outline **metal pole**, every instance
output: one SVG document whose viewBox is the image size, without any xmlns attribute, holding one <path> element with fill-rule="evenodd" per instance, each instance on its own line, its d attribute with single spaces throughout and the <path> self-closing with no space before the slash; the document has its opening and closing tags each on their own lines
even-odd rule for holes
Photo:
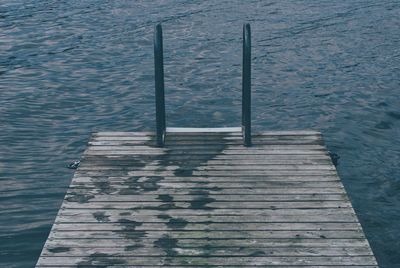
<svg viewBox="0 0 400 268">
<path fill-rule="evenodd" d="M 250 24 L 247 23 L 243 25 L 243 60 L 242 83 L 242 132 L 245 146 L 251 146 L 251 37 Z"/>
<path fill-rule="evenodd" d="M 155 91 L 156 113 L 156 128 L 157 142 L 157 146 L 162 147 L 164 146 L 165 136 L 166 131 L 165 108 L 164 83 L 164 78 L 163 55 L 163 48 L 162 27 L 160 23 L 155 26 L 154 39 L 154 52 L 155 74 Z"/>
</svg>

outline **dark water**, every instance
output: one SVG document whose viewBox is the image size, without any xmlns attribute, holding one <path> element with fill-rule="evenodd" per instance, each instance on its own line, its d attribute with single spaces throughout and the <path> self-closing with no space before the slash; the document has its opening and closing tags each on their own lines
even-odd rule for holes
<svg viewBox="0 0 400 268">
<path fill-rule="evenodd" d="M 251 22 L 253 32 L 253 125 L 259 130 L 317 129 L 322 131 L 330 150 L 340 155 L 339 172 L 381 267 L 400 267 L 400 62 L 400 2 L 396 0 L 376 0 L 238 1 L 72 1 L 35 1 L 1 0 L 0 6 L 0 267 L 34 267 L 73 173 L 64 166 L 80 157 L 91 132 L 101 130 L 152 130 L 154 125 L 152 36 L 154 23 L 161 21 L 164 25 L 168 122 L 170 126 L 238 126 L 240 121 L 241 29 L 243 22 Z"/>
</svg>

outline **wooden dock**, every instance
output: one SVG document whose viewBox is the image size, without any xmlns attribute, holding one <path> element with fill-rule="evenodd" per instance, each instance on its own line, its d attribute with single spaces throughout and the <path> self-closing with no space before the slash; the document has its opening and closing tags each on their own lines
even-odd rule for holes
<svg viewBox="0 0 400 268">
<path fill-rule="evenodd" d="M 93 135 L 73 179 L 36 267 L 153 267 L 162 266 L 185 267 L 348 267 L 378 267 L 375 259 L 342 184 L 332 163 L 319 132 L 311 131 L 281 131 L 277 132 L 263 132 L 252 137 L 253 146 L 244 148 L 241 132 L 213 133 L 168 133 L 164 148 L 157 148 L 155 134 L 140 132 L 100 132 Z"/>
</svg>

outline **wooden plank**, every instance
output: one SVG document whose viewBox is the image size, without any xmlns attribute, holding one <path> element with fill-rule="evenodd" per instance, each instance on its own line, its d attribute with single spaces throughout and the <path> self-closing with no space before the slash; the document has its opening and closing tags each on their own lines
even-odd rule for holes
<svg viewBox="0 0 400 268">
<path fill-rule="evenodd" d="M 200 145 L 191 147 L 190 145 L 159 148 L 143 145 L 131 145 L 119 146 L 115 145 L 111 146 L 94 145 L 89 148 L 88 151 L 135 151 L 139 154 L 146 152 L 176 154 L 176 153 L 197 154 L 213 155 L 222 153 L 223 154 L 282 154 L 286 153 L 291 154 L 291 153 L 298 154 L 307 154 L 307 152 L 314 154 L 318 153 L 322 154 L 325 152 L 322 146 L 318 145 L 262 145 L 252 148 L 247 148 L 240 146 L 226 146 L 225 148 L 221 147 Z"/>
<path fill-rule="evenodd" d="M 127 230 L 111 231 L 113 232 L 103 231 L 77 231 L 79 230 L 53 232 L 49 235 L 49 239 L 113 239 L 129 237 L 133 237 L 158 239 L 167 234 L 172 239 L 196 239 L 203 238 L 224 239 L 228 237 L 231 239 L 251 239 L 255 238 L 276 239 L 281 239 L 285 238 L 290 239 L 304 238 L 313 239 L 337 239 L 341 238 L 352 239 L 360 239 L 364 238 L 363 233 L 357 230 L 328 231 L 282 231 L 278 230 L 270 231 L 259 231 L 255 230 L 247 231 L 217 231 L 213 230 L 203 231 L 174 231 L 176 230 L 160 231 L 155 230 L 149 231 L 137 231 L 128 228 Z"/>
<path fill-rule="evenodd" d="M 216 141 L 211 139 L 206 139 L 204 140 L 168 140 L 167 143 L 166 148 L 178 148 L 187 147 L 191 145 L 196 146 L 214 147 L 229 146 L 242 146 L 243 141 L 239 139 L 225 139 L 221 142 Z M 87 144 L 95 146 L 122 146 L 126 145 L 143 146 L 154 146 L 155 142 L 156 141 L 148 142 L 152 140 L 134 139 L 129 138 L 113 140 L 108 137 L 108 138 L 101 139 L 103 138 L 93 139 Z M 272 145 L 323 145 L 322 139 L 264 139 L 262 140 L 256 140 L 252 141 L 253 145 L 271 146 Z"/>
<path fill-rule="evenodd" d="M 313 248 L 327 247 L 329 248 L 344 247 L 348 248 L 359 247 L 368 247 L 368 242 L 364 239 L 284 239 L 263 239 L 259 238 L 255 239 L 231 239 L 227 238 L 226 240 L 220 239 L 183 239 L 176 242 L 175 246 L 182 248 L 196 249 L 205 247 L 210 248 L 225 248 L 230 247 L 255 248 L 284 248 L 291 247 L 296 248 L 300 247 Z M 95 240 L 91 239 L 49 239 L 46 244 L 45 248 L 56 246 L 58 247 L 79 248 L 106 248 L 108 249 L 116 247 L 131 247 L 133 248 L 138 245 L 143 246 L 152 246 L 158 239 L 133 240 L 126 238 L 120 239 L 99 239 Z"/>
<path fill-rule="evenodd" d="M 210 136 L 199 137 L 197 136 L 183 136 L 181 137 L 166 137 L 166 147 L 172 147 L 176 145 L 182 144 L 195 144 L 193 145 L 200 144 L 209 143 L 214 144 L 220 147 L 232 143 L 232 145 L 242 145 L 243 143 L 242 137 L 226 136 L 217 137 L 217 138 Z M 253 137 L 252 142 L 254 145 L 263 144 L 275 144 L 279 145 L 281 143 L 285 144 L 296 143 L 305 144 L 317 142 L 323 144 L 323 139 L 319 136 L 264 136 L 262 137 Z M 133 142 L 141 144 L 145 144 L 151 146 L 155 146 L 155 137 L 140 136 L 136 137 L 132 136 L 92 136 L 89 142 Z"/>
<path fill-rule="evenodd" d="M 175 150 L 166 152 L 167 149 L 159 149 L 155 148 L 151 150 L 144 150 L 140 151 L 136 150 L 95 150 L 89 149 L 86 151 L 86 155 L 139 155 L 149 155 L 154 156 L 165 155 L 202 155 L 210 157 L 217 155 L 222 155 L 226 156 L 237 155 L 242 158 L 244 157 L 241 155 L 258 155 L 262 156 L 267 155 L 325 155 L 323 150 L 270 150 L 266 151 L 262 150 L 252 150 L 254 151 L 246 150 L 225 150 L 221 152 L 215 151 L 206 151 L 208 150 L 191 152 L 188 150 Z"/>
<path fill-rule="evenodd" d="M 258 195 L 262 194 L 271 195 L 280 195 L 285 194 L 289 195 L 294 194 L 294 195 L 303 194 L 344 194 L 345 192 L 344 188 L 326 188 L 322 187 L 306 188 L 261 188 L 232 189 L 218 188 L 207 188 L 207 187 L 187 189 L 178 189 L 170 188 L 166 189 L 149 186 L 147 189 L 140 189 L 130 188 L 129 186 L 119 187 L 111 187 L 99 184 L 99 185 L 91 187 L 79 186 L 81 187 L 70 187 L 67 193 L 95 194 L 106 193 L 109 195 L 131 195 L 135 194 L 148 195 L 171 195 L 175 196 L 182 195 L 207 195 L 211 194 L 216 195 L 251 195 L 253 194 Z"/>
<path fill-rule="evenodd" d="M 145 150 L 152 151 L 150 150 L 163 152 L 186 151 L 192 153 L 195 151 L 223 151 L 221 152 L 230 151 L 241 151 L 245 150 L 249 152 L 254 151 L 259 151 L 290 150 L 315 150 L 324 151 L 324 147 L 320 145 L 308 144 L 294 144 L 296 145 L 287 144 L 275 145 L 277 144 L 269 145 L 259 145 L 251 148 L 247 148 L 242 145 L 233 145 L 219 146 L 202 144 L 198 145 L 178 145 L 170 146 L 163 148 L 157 148 L 147 145 L 137 145 L 126 144 L 122 145 L 92 145 L 89 150 L 100 150 L 104 151 L 113 150 L 132 150 L 143 151 Z"/>
<path fill-rule="evenodd" d="M 187 267 L 297 267 L 377 267 L 375 259 L 352 207 L 323 143 L 320 133 L 313 131 L 271 131 L 253 135 L 253 147 L 243 147 L 241 132 L 210 132 L 198 133 L 199 129 L 178 129 L 178 133 L 167 133 L 165 148 L 155 147 L 155 134 L 142 132 L 100 132 L 93 135 L 79 167 L 74 176 L 36 267 L 153 267 L 162 266 Z"/>
<path fill-rule="evenodd" d="M 106 211 L 92 210 L 88 210 L 84 211 L 72 211 L 64 212 L 60 211 L 58 215 L 57 222 L 62 223 L 99 223 L 104 222 L 117 223 L 121 223 L 127 220 L 141 222 L 164 223 L 168 223 L 171 218 L 179 218 L 192 223 L 219 223 L 224 222 L 247 223 L 251 222 L 258 223 L 278 223 L 287 222 L 285 223 L 314 222 L 322 223 L 329 222 L 356 222 L 358 221 L 356 217 L 353 213 L 349 214 L 342 214 L 340 210 L 335 213 L 305 214 L 290 215 L 284 214 L 269 214 L 265 213 L 262 215 L 248 215 L 211 215 L 207 214 L 199 215 L 189 215 L 177 214 L 171 215 L 166 212 L 155 215 L 132 215 L 132 212 L 125 210 L 110 210 Z"/>
<path fill-rule="evenodd" d="M 268 267 L 290 268 L 297 267 L 302 267 L 325 268 L 340 268 L 344 267 L 361 268 L 359 267 L 366 268 L 378 268 L 378 265 L 316 265 L 318 266 L 312 265 L 313 266 L 305 265 L 268 265 Z M 248 268 L 255 267 L 254 265 L 245 265 L 245 264 L 238 266 L 237 265 L 233 266 L 232 265 L 226 266 L 220 265 L 216 266 L 212 265 L 203 266 L 195 265 L 189 265 L 185 264 L 183 265 L 173 265 L 174 268 L 187 268 L 210 267 L 233 267 L 237 268 L 240 267 L 244 267 Z M 147 265 L 126 265 L 122 264 L 109 266 L 110 265 L 104 265 L 99 266 L 102 267 L 106 266 L 115 268 L 130 267 L 140 268 L 159 267 L 167 267 L 172 265 L 163 264 L 158 266 L 156 265 L 149 266 Z M 66 267 L 64 268 L 73 267 L 78 267 L 75 265 L 59 265 L 55 266 L 50 264 L 51 265 L 39 265 L 36 267 Z M 78 265 L 83 268 L 93 267 L 93 265 Z M 94 260 L 89 261 L 85 263 L 90 263 Z M 260 267 L 265 267 L 264 265 Z"/>
<path fill-rule="evenodd" d="M 174 258 L 167 257 L 168 259 L 163 258 L 145 257 L 135 257 L 131 256 L 122 258 L 105 255 L 108 257 L 101 256 L 99 257 L 93 256 L 89 258 L 81 257 L 72 258 L 68 257 L 41 257 L 37 265 L 73 265 L 77 263 L 83 264 L 88 263 L 93 263 L 92 260 L 98 265 L 108 265 L 112 263 L 128 265 L 148 265 L 152 266 L 175 265 L 191 265 L 195 263 L 201 266 L 212 265 L 232 266 L 233 265 L 253 265 L 251 266 L 270 265 L 324 265 L 328 263 L 332 265 L 356 265 L 362 263 L 368 265 L 377 265 L 373 256 L 349 256 L 319 257 L 315 256 L 311 257 L 301 257 L 303 258 L 285 256 L 281 257 L 277 256 L 263 257 L 219 257 L 196 257 L 192 256 L 188 257 L 184 257 L 174 256 Z"/>
<path fill-rule="evenodd" d="M 168 188 L 168 189 L 153 187 L 151 186 L 146 189 L 141 189 L 129 188 L 129 186 L 121 187 L 110 187 L 100 184 L 96 187 L 70 187 L 66 193 L 75 193 L 96 195 L 97 194 L 105 193 L 109 195 L 131 195 L 135 194 L 148 195 L 170 195 L 174 196 L 187 195 L 246 195 L 259 195 L 263 194 L 268 195 L 280 195 L 285 194 L 289 195 L 294 194 L 294 195 L 305 194 L 344 194 L 345 192 L 344 188 L 316 188 L 318 187 L 310 188 L 265 188 L 261 189 L 257 188 L 245 189 L 235 189 L 213 188 L 209 188 L 205 187 L 201 188 L 185 189 L 178 189 Z"/>
<path fill-rule="evenodd" d="M 155 188 L 161 187 L 165 189 L 172 188 L 213 188 L 217 187 L 227 189 L 258 188 L 278 188 L 287 187 L 316 188 L 323 187 L 327 188 L 338 187 L 343 187 L 339 181 L 317 182 L 312 181 L 310 182 L 300 182 L 296 181 L 286 182 L 280 181 L 236 182 L 206 182 L 208 183 L 200 182 L 166 182 L 162 180 L 155 182 L 151 180 L 141 179 L 116 180 L 110 179 L 107 182 L 107 186 L 112 187 L 123 187 L 125 186 L 138 189 L 145 189 L 150 187 Z M 99 187 L 99 181 L 93 180 L 75 180 L 71 183 L 71 187 L 81 187 L 79 186 L 88 187 Z"/>
<path fill-rule="evenodd" d="M 104 191 L 109 190 L 113 191 L 127 189 L 135 190 L 144 192 L 155 191 L 160 188 L 164 190 L 174 189 L 189 190 L 205 190 L 219 191 L 224 194 L 227 191 L 241 193 L 244 188 L 247 190 L 255 188 L 260 189 L 270 189 L 266 192 L 276 190 L 276 192 L 285 191 L 284 187 L 296 187 L 314 189 L 312 188 L 335 189 L 337 182 L 304 182 L 282 183 L 278 182 L 268 183 L 264 182 L 236 183 L 231 183 L 227 182 L 223 183 L 194 183 L 186 182 L 182 183 L 168 182 L 149 183 L 143 182 L 126 182 L 118 181 L 100 182 L 93 181 L 95 182 L 73 182 L 70 187 L 75 189 L 84 188 L 82 189 L 99 188 Z"/>
<path fill-rule="evenodd" d="M 190 182 L 194 182 L 206 184 L 207 183 L 238 183 L 243 182 L 247 183 L 256 182 L 266 182 L 285 183 L 295 182 L 299 183 L 304 182 L 313 182 L 317 183 L 322 182 L 337 182 L 341 180 L 336 176 L 314 176 L 310 175 L 298 176 L 285 176 L 279 175 L 281 176 L 220 176 L 216 177 L 192 176 L 193 177 L 185 176 L 153 176 L 151 179 L 159 181 L 161 180 L 166 183 L 169 182 L 183 182 L 181 183 Z M 121 176 L 116 177 L 112 176 L 74 176 L 74 182 L 102 182 L 125 181 L 134 180 L 144 182 L 146 181 L 148 177 L 143 177 Z"/>
<path fill-rule="evenodd" d="M 163 170 L 170 170 L 174 171 L 178 169 L 183 170 L 191 170 L 195 169 L 199 171 L 215 171 L 219 170 L 236 171 L 259 170 L 300 170 L 298 171 L 307 170 L 329 170 L 333 171 L 336 169 L 330 165 L 268 165 L 258 166 L 249 165 L 243 166 L 239 165 L 231 166 L 222 166 L 224 165 L 217 166 L 213 166 L 211 163 L 210 165 L 192 166 L 189 165 L 185 166 L 175 166 L 163 167 Z M 81 171 L 106 170 L 144 170 L 148 171 L 153 170 L 155 171 L 160 170 L 161 165 L 148 165 L 139 168 L 134 166 L 132 167 L 127 165 L 125 166 L 101 165 L 82 165 L 79 170 Z"/>
<path fill-rule="evenodd" d="M 156 216 L 166 214 L 166 213 L 171 216 L 182 216 L 189 215 L 187 216 L 198 215 L 211 216 L 215 215 L 226 216 L 232 215 L 233 216 L 243 215 L 264 216 L 266 217 L 280 215 L 314 215 L 321 216 L 337 214 L 346 215 L 352 215 L 354 212 L 351 206 L 336 208 L 338 207 L 333 208 L 315 209 L 286 209 L 264 208 L 250 209 L 246 208 L 230 209 L 222 208 L 224 209 L 208 209 L 205 204 L 204 207 L 196 208 L 181 208 L 183 209 L 169 208 L 163 209 L 161 208 L 157 210 L 145 208 L 141 209 L 114 209 L 109 207 L 105 207 L 100 209 L 81 208 L 73 209 L 61 209 L 59 215 L 64 215 L 71 214 L 75 215 L 95 212 L 100 213 L 106 213 L 110 215 L 119 215 L 120 213 L 131 212 L 134 216 L 144 215 L 152 215 Z"/>
<path fill-rule="evenodd" d="M 244 230 L 251 231 L 249 230 L 266 231 L 282 230 L 301 231 L 313 231 L 326 230 L 330 231 L 351 230 L 361 230 L 361 227 L 359 223 L 355 222 L 347 223 L 349 222 L 330 222 L 326 223 L 320 222 L 298 223 L 293 223 L 289 225 L 286 223 L 242 223 L 240 224 L 228 222 L 218 223 L 194 223 L 186 222 L 176 219 L 171 218 L 167 225 L 164 223 L 146 223 L 138 224 L 134 222 L 125 221 L 124 226 L 128 228 L 133 226 L 135 231 L 150 231 L 154 230 L 158 231 L 179 230 L 204 231 L 215 230 L 215 231 L 222 230 L 239 231 Z M 104 222 L 100 224 L 98 223 L 55 223 L 53 227 L 53 231 L 71 231 L 75 230 L 86 231 L 116 231 L 121 230 L 121 225 L 118 223 L 110 223 Z"/>
<path fill-rule="evenodd" d="M 220 147 L 227 143 L 232 142 L 236 145 L 243 146 L 243 141 L 242 136 L 222 135 L 205 135 L 201 136 L 195 135 L 174 135 L 173 136 L 169 135 L 166 136 L 165 141 L 169 143 L 164 146 L 172 146 L 175 144 L 179 144 L 182 142 L 192 142 L 195 144 L 198 142 L 207 142 L 216 144 Z M 294 142 L 310 142 L 317 141 L 323 143 L 323 139 L 321 135 L 308 135 L 304 136 L 286 135 L 280 135 L 270 136 L 260 135 L 258 136 L 253 136 L 251 141 L 258 142 L 279 142 L 283 141 Z M 93 135 L 89 141 L 130 141 L 128 140 L 137 141 L 152 141 L 150 142 L 144 143 L 150 145 L 155 141 L 156 137 L 144 136 L 97 136 Z"/>
<path fill-rule="evenodd" d="M 269 176 L 281 176 L 288 175 L 286 176 L 316 175 L 320 176 L 329 175 L 337 175 L 335 170 L 270 170 L 231 171 L 226 170 L 216 170 L 208 171 L 194 170 L 189 173 L 195 176 L 260 176 L 264 175 Z M 173 171 L 169 170 L 165 171 L 161 170 L 160 171 L 132 170 L 119 170 L 117 171 L 113 170 L 91 171 L 80 170 L 75 173 L 80 176 L 146 176 L 162 176 L 185 175 L 185 171 L 176 174 L 175 170 Z"/>
<path fill-rule="evenodd" d="M 246 183 L 269 182 L 279 184 L 284 184 L 308 182 L 310 183 L 333 182 L 337 182 L 341 180 L 335 176 L 311 176 L 289 176 L 285 178 L 284 176 L 226 176 L 210 177 L 192 176 L 194 177 L 182 176 L 177 177 L 169 176 L 155 176 L 151 179 L 159 180 L 165 183 L 171 182 L 180 183 L 200 183 L 204 184 L 213 183 Z M 141 177 L 121 176 L 117 177 L 109 176 L 76 176 L 73 181 L 79 183 L 88 182 L 103 183 L 123 181 L 132 181 L 145 182 L 147 177 Z"/>
<path fill-rule="evenodd" d="M 312 130 L 294 130 L 292 131 L 265 131 L 253 134 L 254 137 L 261 136 L 278 136 L 282 135 L 287 136 L 297 136 L 316 135 L 320 135 L 320 132 Z M 156 133 L 152 132 L 123 132 L 111 131 L 113 132 L 105 131 L 100 132 L 94 132 L 92 136 L 143 136 L 154 137 Z M 197 133 L 181 133 L 186 136 L 189 135 L 198 136 L 202 137 L 206 135 L 225 135 L 242 137 L 242 132 L 232 132 L 230 133 L 225 133 L 221 134 L 217 133 L 201 133 L 201 136 Z M 179 136 L 178 134 L 174 134 L 175 137 Z"/>
<path fill-rule="evenodd" d="M 184 160 L 198 161 L 200 160 L 205 161 L 224 160 L 222 161 L 232 160 L 236 161 L 241 160 L 245 160 L 249 161 L 254 160 L 284 160 L 302 160 L 306 161 L 311 160 L 330 160 L 329 154 L 324 154 L 298 155 L 294 154 L 276 155 L 247 155 L 244 157 L 241 155 L 218 155 L 220 154 L 212 155 L 201 155 L 197 154 L 189 155 L 182 155 L 177 154 L 173 155 L 99 155 L 89 155 L 85 154 L 82 159 L 90 161 L 90 160 L 95 158 L 100 159 L 117 160 L 117 159 L 126 160 L 128 159 L 136 161 L 155 161 L 160 160 L 168 164 L 168 161 L 186 161 Z"/>
<path fill-rule="evenodd" d="M 310 165 L 332 165 L 329 156 L 308 156 L 307 158 L 294 155 L 291 157 L 284 155 L 282 156 L 277 156 L 274 158 L 271 156 L 265 156 L 264 158 L 256 157 L 253 159 L 238 159 L 237 157 L 213 158 L 209 158 L 205 156 L 199 156 L 195 158 L 185 156 L 185 157 L 174 156 L 144 157 L 143 159 L 139 159 L 133 156 L 111 156 L 107 157 L 101 156 L 86 156 L 82 158 L 82 164 L 89 164 L 93 165 L 100 164 L 111 164 L 117 166 L 123 165 L 142 166 L 145 164 L 160 164 L 166 167 L 172 165 L 208 164 L 216 166 L 217 165 L 234 165 L 238 164 L 255 166 L 256 165 Z"/>
<path fill-rule="evenodd" d="M 199 249 L 175 247 L 170 249 L 171 251 L 175 251 L 178 256 L 204 256 L 221 257 L 240 256 L 245 257 L 257 255 L 268 256 L 300 256 L 298 257 L 311 256 L 365 256 L 372 255 L 372 252 L 368 251 L 368 247 L 335 247 L 331 248 L 323 247 L 316 247 L 312 248 L 302 247 L 271 248 L 267 250 L 264 248 L 259 249 L 238 247 L 210 248 L 197 248 Z M 109 254 L 118 257 L 124 257 L 135 256 L 140 257 L 151 256 L 158 257 L 167 256 L 167 253 L 163 249 L 154 247 L 154 245 L 143 246 L 130 251 L 126 250 L 126 247 L 98 248 L 82 248 L 74 247 L 67 251 L 57 252 L 58 245 L 54 244 L 44 249 L 42 256 L 59 256 L 82 257 L 98 253 Z"/>
<path fill-rule="evenodd" d="M 195 200 L 188 202 L 137 202 L 133 203 L 123 202 L 88 202 L 84 204 L 80 202 L 64 202 L 61 208 L 68 209 L 86 208 L 95 209 L 101 209 L 105 207 L 112 209 L 141 209 L 146 208 L 159 209 L 161 210 L 169 207 L 178 209 L 181 208 L 193 208 L 197 206 L 204 206 L 210 209 L 220 209 L 224 208 L 231 209 L 244 208 L 253 209 L 257 208 L 294 209 L 305 209 L 318 208 L 322 209 L 327 208 L 340 208 L 351 207 L 348 201 L 320 201 L 318 202 L 314 201 L 304 202 L 300 201 L 292 202 L 289 201 L 285 202 L 222 202 L 216 202 L 209 198 L 204 198 L 197 201 Z"/>
<path fill-rule="evenodd" d="M 170 196 L 172 195 L 153 195 L 149 194 L 143 195 L 138 195 L 137 193 L 121 195 L 117 194 L 110 194 L 105 192 L 101 192 L 92 195 L 78 191 L 69 191 L 65 197 L 65 201 L 73 201 L 85 203 L 89 201 L 96 202 L 154 202 L 162 200 L 163 201 L 188 202 L 195 200 L 204 199 L 204 194 L 178 195 Z M 212 194 L 208 194 L 207 197 L 216 201 L 223 202 L 241 202 L 243 199 L 247 202 L 259 202 L 263 201 L 266 202 L 311 201 L 348 201 L 347 197 L 344 193 L 340 194 L 288 194 L 250 194 L 246 195 L 236 194 L 230 195 Z"/>
</svg>

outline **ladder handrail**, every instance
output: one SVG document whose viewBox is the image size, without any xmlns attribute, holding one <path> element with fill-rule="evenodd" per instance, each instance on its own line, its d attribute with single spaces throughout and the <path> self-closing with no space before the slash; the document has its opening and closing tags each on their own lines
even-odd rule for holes
<svg viewBox="0 0 400 268">
<path fill-rule="evenodd" d="M 154 37 L 154 52 L 155 74 L 155 91 L 156 113 L 156 128 L 157 146 L 163 147 L 165 143 L 165 138 L 167 129 L 166 126 L 164 80 L 163 45 L 162 28 L 160 23 L 155 26 Z M 243 25 L 243 58 L 242 81 L 242 124 L 241 128 L 243 137 L 244 146 L 251 146 L 251 39 L 250 24 L 247 23 Z"/>
<path fill-rule="evenodd" d="M 162 27 L 160 23 L 155 26 L 154 39 L 154 52 L 155 74 L 155 91 L 156 113 L 156 128 L 157 144 L 160 148 L 164 146 L 166 130 L 165 107 L 164 81 L 164 75 L 163 52 L 163 48 Z"/>
<path fill-rule="evenodd" d="M 251 37 L 250 24 L 243 24 L 243 59 L 242 82 L 242 132 L 245 146 L 251 146 Z"/>
</svg>

